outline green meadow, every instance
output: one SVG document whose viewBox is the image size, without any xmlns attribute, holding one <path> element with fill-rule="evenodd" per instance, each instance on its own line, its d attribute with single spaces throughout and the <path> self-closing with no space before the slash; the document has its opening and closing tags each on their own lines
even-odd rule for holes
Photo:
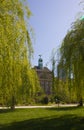
<svg viewBox="0 0 84 130">
<path fill-rule="evenodd" d="M 20 109 L 16 109 L 13 111 L 6 109 L 0 110 L 0 130 L 84 130 L 84 107 L 62 107 L 58 108 L 36 108 Z"/>
</svg>

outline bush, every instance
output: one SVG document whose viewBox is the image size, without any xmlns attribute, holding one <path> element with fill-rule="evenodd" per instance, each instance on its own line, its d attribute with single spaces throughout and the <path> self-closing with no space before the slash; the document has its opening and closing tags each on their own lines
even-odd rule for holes
<svg viewBox="0 0 84 130">
<path fill-rule="evenodd" d="M 45 96 L 44 98 L 43 96 L 42 103 L 44 104 L 48 104 L 49 102 L 49 100 L 47 96 Z"/>
</svg>

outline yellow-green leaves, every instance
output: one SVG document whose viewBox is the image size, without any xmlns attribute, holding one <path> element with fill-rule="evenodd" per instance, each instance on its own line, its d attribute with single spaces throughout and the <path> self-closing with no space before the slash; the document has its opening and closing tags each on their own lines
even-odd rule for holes
<svg viewBox="0 0 84 130">
<path fill-rule="evenodd" d="M 0 0 L 0 100 L 1 98 L 0 102 L 4 101 L 3 104 L 15 105 L 15 100 L 19 100 L 17 98 L 19 94 L 21 97 L 20 90 L 23 86 L 25 90 L 26 92 L 26 94 L 27 96 L 29 91 L 30 90 L 26 91 L 28 89 L 30 89 L 30 81 L 32 90 L 36 88 L 34 88 L 32 87 L 33 83 L 31 82 L 35 82 L 29 76 L 33 75 L 32 71 L 31 74 L 32 75 L 29 75 L 30 73 L 27 73 L 32 70 L 31 69 L 30 64 L 30 60 L 29 58 L 32 53 L 32 44 L 30 36 L 28 32 L 30 32 L 29 28 L 28 28 L 26 23 L 25 20 L 30 20 L 26 17 L 28 16 L 28 18 L 30 17 L 31 13 L 28 7 L 26 6 L 25 5 L 24 1 L 18 0 Z M 31 79 L 31 81 L 28 80 Z M 5 93 L 5 97 L 4 95 Z M 29 24 L 28 25 L 29 27 Z"/>
<path fill-rule="evenodd" d="M 77 95 L 77 96 L 79 99 L 80 100 L 84 98 L 83 94 L 84 96 L 84 21 L 76 21 L 69 32 L 68 32 L 63 41 L 63 43 L 61 47 L 61 61 L 65 60 L 65 62 L 64 66 L 66 66 L 66 71 L 68 75 L 70 72 L 70 76 L 72 73 L 73 77 L 72 79 L 73 83 L 73 87 L 76 87 Z M 69 77 L 70 79 L 72 78 L 70 77 Z"/>
</svg>

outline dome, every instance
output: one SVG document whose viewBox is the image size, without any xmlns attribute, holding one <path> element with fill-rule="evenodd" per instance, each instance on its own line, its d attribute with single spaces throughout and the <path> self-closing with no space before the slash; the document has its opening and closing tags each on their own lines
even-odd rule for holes
<svg viewBox="0 0 84 130">
<path fill-rule="evenodd" d="M 43 62 L 43 59 L 41 58 L 40 57 L 38 61 L 40 62 Z"/>
</svg>

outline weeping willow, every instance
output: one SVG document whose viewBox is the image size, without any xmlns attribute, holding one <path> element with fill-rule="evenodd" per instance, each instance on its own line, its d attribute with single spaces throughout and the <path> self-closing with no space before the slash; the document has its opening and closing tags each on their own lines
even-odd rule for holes
<svg viewBox="0 0 84 130">
<path fill-rule="evenodd" d="M 28 6 L 26 6 L 25 1 L 17 0 L 0 0 L 0 104 L 5 105 L 11 106 L 12 109 L 12 107 L 14 108 L 15 103 L 19 101 L 17 100 L 20 99 L 21 91 L 19 90 L 26 89 L 22 92 L 24 92 L 24 95 L 31 95 L 30 92 L 31 89 L 33 94 L 35 93 L 35 85 L 33 85 L 35 82 L 35 77 L 31 78 L 29 77 L 35 74 L 31 71 L 31 66 L 30 59 L 33 53 L 33 49 L 31 39 L 30 37 L 31 33 L 29 25 L 29 19 L 31 15 L 31 11 L 30 11 Z"/>
<path fill-rule="evenodd" d="M 61 55 L 60 63 L 62 63 L 62 64 L 61 68 L 65 70 L 66 74 L 66 79 L 68 79 L 68 85 L 71 90 L 72 85 L 73 87 L 73 93 L 76 93 L 77 99 L 77 100 L 79 103 L 79 105 L 83 105 L 84 91 L 84 21 L 83 19 L 81 20 L 77 20 L 72 26 L 70 32 L 69 30 L 63 41 L 62 45 L 60 49 Z"/>
</svg>

